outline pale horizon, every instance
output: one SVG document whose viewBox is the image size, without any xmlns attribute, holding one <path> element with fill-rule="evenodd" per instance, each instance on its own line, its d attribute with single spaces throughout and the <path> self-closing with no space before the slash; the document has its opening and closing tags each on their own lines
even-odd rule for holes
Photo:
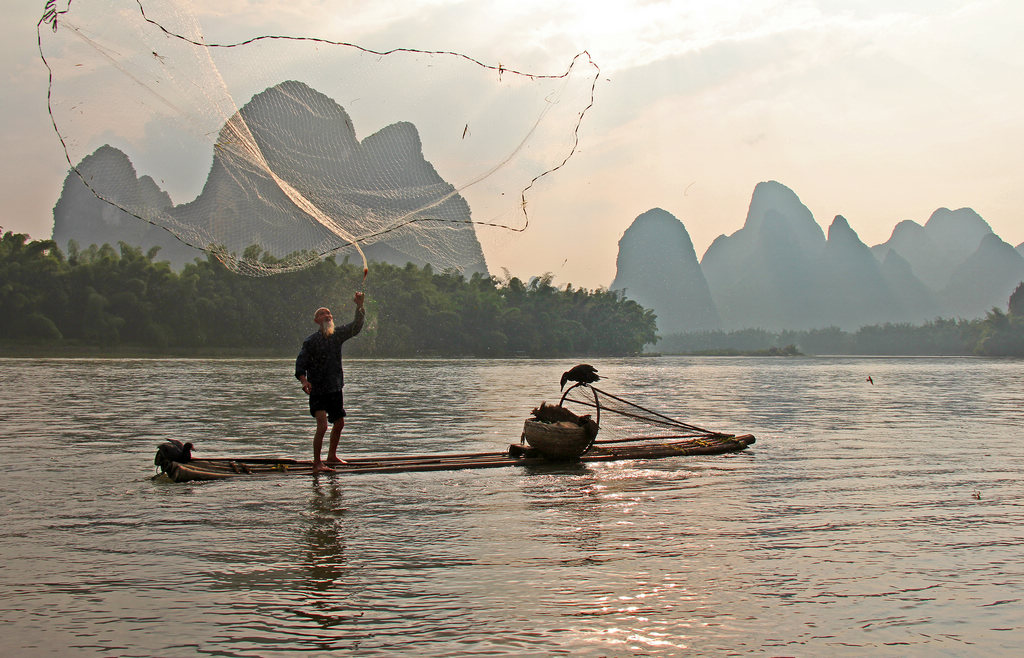
<svg viewBox="0 0 1024 658">
<path fill-rule="evenodd" d="M 418 2 L 344 6 L 308 1 L 270 8 L 239 0 L 196 11 L 210 38 L 233 40 L 264 34 L 322 36 L 380 49 L 400 47 L 459 51 L 485 62 L 532 71 L 562 70 L 577 52 L 586 50 L 601 69 L 594 106 L 583 123 L 577 155 L 531 198 L 531 229 L 521 235 L 480 236 L 491 272 L 527 277 L 552 272 L 557 283 L 594 288 L 612 283 L 618 240 L 637 216 L 656 206 L 674 214 L 687 228 L 699 259 L 716 237 L 740 230 L 756 183 L 774 179 L 793 190 L 825 231 L 839 214 L 869 247 L 886 241 L 900 220 L 924 224 L 937 208 L 972 208 L 1011 246 L 1024 242 L 1024 190 L 1018 174 L 1024 164 L 1024 121 L 1014 109 L 1024 101 L 1019 79 L 1024 62 L 1014 31 L 1024 17 L 1024 8 L 1012 2 L 867 2 L 849 10 L 825 1 L 796 4 L 769 0 L 739 3 L 660 2 L 597 8 L 584 4 Z M 37 53 L 35 27 L 44 6 L 18 6 L 10 11 L 2 51 L 9 73 L 3 106 L 3 230 L 50 238 L 55 205 L 68 167 L 46 110 L 46 71 Z M 375 128 L 356 126 L 363 135 Z"/>
</svg>

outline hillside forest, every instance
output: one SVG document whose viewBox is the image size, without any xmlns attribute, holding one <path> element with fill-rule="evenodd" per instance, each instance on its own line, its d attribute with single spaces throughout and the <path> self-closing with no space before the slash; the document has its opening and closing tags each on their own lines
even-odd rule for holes
<svg viewBox="0 0 1024 658">
<path fill-rule="evenodd" d="M 992 308 L 984 319 L 937 319 L 923 324 L 893 323 L 865 326 L 852 333 L 832 326 L 811 330 L 773 332 L 755 328 L 729 332 L 707 331 L 657 336 L 655 314 L 615 291 L 553 286 L 550 273 L 528 281 L 474 274 L 468 279 L 452 271 L 437 273 L 427 266 L 373 263 L 365 286 L 367 322 L 362 334 L 345 347 L 352 356 L 387 357 L 629 356 L 651 351 L 680 354 L 767 353 L 771 354 L 986 355 L 1024 355 L 1024 285 L 1018 287 L 1009 299 L 1007 310 Z M 349 321 L 353 293 L 362 287 L 362 267 L 327 259 L 306 270 L 266 277 L 246 277 L 227 270 L 216 258 L 198 259 L 177 272 L 158 258 L 158 247 L 147 252 L 123 243 L 79 249 L 71 243 L 66 256 L 52 240 L 30 240 L 27 235 L 7 232 L 0 238 L 0 354 L 138 353 L 157 355 L 290 355 L 315 328 L 310 315 L 317 306 L 330 305 L 339 323 Z M 251 246 L 242 257 L 270 264 L 274 258 Z"/>
<path fill-rule="evenodd" d="M 80 250 L 72 243 L 66 256 L 52 240 L 31 241 L 26 235 L 7 232 L 0 239 L 0 345 L 5 353 L 123 353 L 127 347 L 149 354 L 291 355 L 316 327 L 311 318 L 317 306 L 330 306 L 339 325 L 351 321 L 354 291 L 363 289 L 366 295 L 366 323 L 359 337 L 346 344 L 346 354 L 379 357 L 436 356 L 481 357 L 589 355 L 618 356 L 637 354 L 657 339 L 654 313 L 612 291 L 553 287 L 550 274 L 525 283 L 513 276 L 502 280 L 477 273 L 467 279 L 454 272 L 435 273 L 430 266 L 372 264 L 364 289 L 362 267 L 327 259 L 305 270 L 264 277 L 248 277 L 228 271 L 214 256 L 188 264 L 178 273 L 167 262 L 157 260 L 158 247 L 146 251 L 122 243 L 116 249 L 107 244 Z M 273 258 L 250 246 L 242 258 L 271 264 Z"/>
</svg>

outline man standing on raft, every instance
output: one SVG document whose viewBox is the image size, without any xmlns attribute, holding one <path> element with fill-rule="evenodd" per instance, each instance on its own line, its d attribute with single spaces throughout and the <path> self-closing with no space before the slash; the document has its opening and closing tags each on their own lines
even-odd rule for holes
<svg viewBox="0 0 1024 658">
<path fill-rule="evenodd" d="M 330 309 L 322 307 L 315 310 L 314 321 L 321 329 L 306 338 L 296 361 L 295 376 L 301 382 L 303 391 L 309 396 L 309 409 L 317 424 L 313 442 L 313 472 L 334 472 L 320 459 L 323 440 L 330 422 L 331 430 L 327 463 L 344 463 L 336 454 L 346 414 L 343 397 L 342 343 L 358 334 L 362 329 L 365 317 L 363 305 L 364 294 L 358 291 L 353 299 L 356 306 L 355 316 L 352 322 L 336 329 Z"/>
</svg>

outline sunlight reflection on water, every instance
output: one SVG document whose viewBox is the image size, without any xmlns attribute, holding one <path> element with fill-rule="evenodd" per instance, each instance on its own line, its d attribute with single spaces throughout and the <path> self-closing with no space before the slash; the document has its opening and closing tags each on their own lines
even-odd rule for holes
<svg viewBox="0 0 1024 658">
<path fill-rule="evenodd" d="M 262 656 L 297 651 L 443 655 L 789 653 L 1007 653 L 1020 644 L 1024 572 L 1024 458 L 1020 453 L 1024 362 L 974 359 L 847 359 L 653 358 L 601 361 L 602 387 L 705 427 L 758 435 L 752 450 L 732 455 L 535 468 L 177 484 L 150 480 L 154 447 L 167 436 L 194 441 L 202 454 L 308 455 L 312 427 L 288 361 L 274 360 L 0 360 L 4 459 L 0 466 L 0 502 L 6 518 L 0 578 L 0 616 L 9 630 L 0 641 L 4 654 L 81 652 L 175 655 L 209 653 Z M 345 454 L 497 451 L 518 440 L 523 418 L 540 400 L 556 400 L 558 376 L 569 364 L 538 361 L 364 361 L 347 363 Z"/>
</svg>

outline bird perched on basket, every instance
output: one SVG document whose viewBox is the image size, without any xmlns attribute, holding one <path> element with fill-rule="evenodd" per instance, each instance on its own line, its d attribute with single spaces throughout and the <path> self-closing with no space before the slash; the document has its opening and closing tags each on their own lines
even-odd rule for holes
<svg viewBox="0 0 1024 658">
<path fill-rule="evenodd" d="M 568 381 L 586 384 L 589 384 L 597 381 L 601 378 L 597 373 L 597 369 L 591 365 L 585 364 L 580 364 L 563 373 L 561 379 L 561 388 L 563 389 Z"/>
</svg>

